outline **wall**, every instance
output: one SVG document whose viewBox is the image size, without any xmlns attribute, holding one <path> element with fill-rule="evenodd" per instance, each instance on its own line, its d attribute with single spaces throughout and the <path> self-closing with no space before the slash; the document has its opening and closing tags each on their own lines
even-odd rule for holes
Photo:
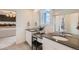
<svg viewBox="0 0 79 59">
<path fill-rule="evenodd" d="M 38 27 L 39 25 L 39 12 L 32 12 L 32 18 L 31 23 L 31 27 Z M 34 24 L 37 23 L 37 25 Z"/>
<path fill-rule="evenodd" d="M 38 22 L 39 18 L 38 20 L 38 14 L 37 13 L 33 13 L 33 11 L 31 10 L 26 9 L 28 10 L 23 9 L 25 10 L 16 10 L 16 40 L 17 38 L 16 42 L 17 44 L 20 43 L 24 42 L 26 38 L 24 37 L 26 36 L 25 33 L 26 35 L 25 31 L 27 30 L 24 30 L 28 28 L 27 24 L 29 21 L 30 25 L 30 29 L 32 27 L 34 27 L 34 23 L 37 22 Z"/>
</svg>

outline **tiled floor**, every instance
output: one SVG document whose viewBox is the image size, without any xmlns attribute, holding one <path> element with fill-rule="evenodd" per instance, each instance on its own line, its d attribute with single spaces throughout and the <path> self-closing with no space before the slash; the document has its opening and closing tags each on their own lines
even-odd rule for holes
<svg viewBox="0 0 79 59">
<path fill-rule="evenodd" d="M 27 43 L 25 42 L 26 43 L 16 44 L 18 45 L 15 44 L 4 49 L 5 50 L 31 50 L 31 49 Z"/>
<path fill-rule="evenodd" d="M 16 36 L 11 36 L 13 37 L 1 38 L 0 39 L 0 49 L 2 49 L 12 45 L 16 43 Z"/>
</svg>

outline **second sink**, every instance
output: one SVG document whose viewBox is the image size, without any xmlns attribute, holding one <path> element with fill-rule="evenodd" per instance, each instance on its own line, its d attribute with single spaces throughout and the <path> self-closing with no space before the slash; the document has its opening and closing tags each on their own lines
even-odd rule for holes
<svg viewBox="0 0 79 59">
<path fill-rule="evenodd" d="M 68 39 L 63 37 L 57 36 L 52 36 L 52 38 L 56 39 L 56 41 L 60 40 L 61 41 L 68 41 Z"/>
</svg>

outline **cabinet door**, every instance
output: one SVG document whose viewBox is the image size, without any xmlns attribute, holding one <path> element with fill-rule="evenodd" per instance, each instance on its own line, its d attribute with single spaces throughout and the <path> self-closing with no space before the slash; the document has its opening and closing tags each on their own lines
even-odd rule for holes
<svg viewBox="0 0 79 59">
<path fill-rule="evenodd" d="M 58 43 L 46 38 L 43 38 L 43 49 L 46 50 L 73 50 L 73 49 L 69 47 L 62 44 Z"/>
<path fill-rule="evenodd" d="M 30 31 L 26 31 L 26 41 L 31 47 L 32 45 L 32 33 Z"/>
<path fill-rule="evenodd" d="M 53 41 L 53 42 L 55 46 L 56 50 L 74 50 L 74 49 L 64 45 Z"/>
<path fill-rule="evenodd" d="M 44 38 L 43 39 L 42 43 L 43 41 L 43 50 L 55 50 L 56 48 L 54 47 L 56 47 L 53 42 L 54 41 L 50 41 L 50 39 Z"/>
</svg>

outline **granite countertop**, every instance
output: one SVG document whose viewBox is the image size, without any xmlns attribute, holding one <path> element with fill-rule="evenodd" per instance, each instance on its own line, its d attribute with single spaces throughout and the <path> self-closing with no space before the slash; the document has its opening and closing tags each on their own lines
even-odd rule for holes
<svg viewBox="0 0 79 59">
<path fill-rule="evenodd" d="M 51 40 L 59 43 L 70 47 L 74 49 L 79 50 L 79 37 L 75 35 L 69 36 L 65 36 L 67 35 L 63 36 L 61 36 L 68 39 L 68 41 L 60 41 L 62 40 L 55 41 L 57 40 L 51 37 L 53 36 L 57 36 L 55 35 L 60 36 L 56 33 L 48 33 L 50 34 L 46 34 L 42 36 Z"/>
<path fill-rule="evenodd" d="M 36 32 L 38 33 L 35 33 L 32 35 L 38 38 L 43 39 L 43 36 L 46 34 L 42 33 Z"/>
<path fill-rule="evenodd" d="M 35 32 L 35 34 L 34 35 L 38 37 L 44 37 L 56 42 L 67 46 L 77 50 L 79 50 L 79 36 L 77 35 L 72 34 L 72 36 L 63 35 L 65 36 L 59 35 L 59 34 L 55 32 L 56 33 L 52 33 L 44 34 L 43 32 L 43 35 L 39 33 L 38 32 L 37 30 L 33 28 L 34 29 L 25 29 L 31 32 Z M 68 41 L 60 41 L 62 40 L 55 41 L 57 40 L 51 37 L 54 36 L 61 36 L 68 39 Z"/>
<path fill-rule="evenodd" d="M 37 32 L 37 29 L 35 28 L 31 28 L 29 29 L 24 29 L 31 32 Z"/>
</svg>

